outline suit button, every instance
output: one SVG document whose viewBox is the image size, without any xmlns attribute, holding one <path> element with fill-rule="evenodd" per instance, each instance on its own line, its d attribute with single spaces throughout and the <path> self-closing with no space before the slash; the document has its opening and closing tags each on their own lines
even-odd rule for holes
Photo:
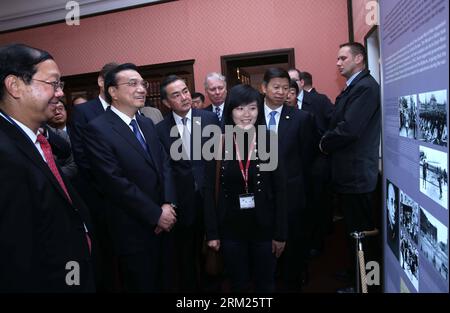
<svg viewBox="0 0 450 313">
<path fill-rule="evenodd" d="M 259 192 L 261 192 L 261 189 L 256 190 Z"/>
<path fill-rule="evenodd" d="M 262 175 L 259 173 L 258 172 L 256 176 L 259 177 Z"/>
<path fill-rule="evenodd" d="M 258 168 L 261 166 L 258 164 L 255 166 Z"/>
<path fill-rule="evenodd" d="M 228 195 L 226 193 L 224 197 L 227 198 L 228 198 Z"/>
<path fill-rule="evenodd" d="M 257 185 L 260 185 L 261 182 L 259 181 L 257 181 Z"/>
</svg>

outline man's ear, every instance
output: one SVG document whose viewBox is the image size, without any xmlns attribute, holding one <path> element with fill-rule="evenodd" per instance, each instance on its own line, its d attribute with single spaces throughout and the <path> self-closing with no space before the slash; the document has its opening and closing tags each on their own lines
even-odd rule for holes
<svg viewBox="0 0 450 313">
<path fill-rule="evenodd" d="M 361 54 L 357 54 L 355 57 L 355 63 L 360 64 L 364 63 L 363 62 L 363 55 Z"/>
<path fill-rule="evenodd" d="M 264 95 L 266 94 L 266 87 L 265 83 L 262 83 L 261 86 L 261 90 Z"/>
<path fill-rule="evenodd" d="M 162 100 L 162 102 L 167 108 L 171 110 L 172 109 L 170 105 L 166 99 Z"/>
<path fill-rule="evenodd" d="M 20 98 L 20 94 L 21 88 L 24 84 L 24 82 L 16 76 L 14 75 L 8 75 L 4 80 L 4 84 L 6 92 L 12 97 L 16 99 Z"/>
<path fill-rule="evenodd" d="M 112 100 L 117 100 L 117 88 L 116 90 L 115 86 L 109 86 L 108 91 L 109 95 L 110 95 Z"/>
<path fill-rule="evenodd" d="M 104 88 L 104 78 L 100 76 L 98 76 L 97 82 L 99 87 L 102 89 Z"/>
</svg>

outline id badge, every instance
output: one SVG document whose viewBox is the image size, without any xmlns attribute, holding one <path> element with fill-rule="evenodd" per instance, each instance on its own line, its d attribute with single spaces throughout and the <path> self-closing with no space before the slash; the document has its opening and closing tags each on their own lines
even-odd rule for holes
<svg viewBox="0 0 450 313">
<path fill-rule="evenodd" d="M 240 209 L 252 209 L 255 207 L 254 194 L 252 193 L 246 193 L 248 194 L 243 194 L 239 195 L 240 207 Z"/>
</svg>

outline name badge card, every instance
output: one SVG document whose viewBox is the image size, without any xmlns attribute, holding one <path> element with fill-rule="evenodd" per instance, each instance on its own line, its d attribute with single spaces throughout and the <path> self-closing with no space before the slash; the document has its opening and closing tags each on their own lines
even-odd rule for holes
<svg viewBox="0 0 450 313">
<path fill-rule="evenodd" d="M 240 209 L 253 209 L 255 206 L 254 194 L 252 193 L 246 193 L 248 194 L 243 194 L 239 195 L 240 207 Z"/>
</svg>

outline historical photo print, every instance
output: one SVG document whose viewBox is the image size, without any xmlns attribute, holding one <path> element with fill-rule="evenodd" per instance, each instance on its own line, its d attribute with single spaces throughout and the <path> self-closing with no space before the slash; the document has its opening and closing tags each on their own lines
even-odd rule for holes
<svg viewBox="0 0 450 313">
<path fill-rule="evenodd" d="M 416 106 L 417 102 L 417 95 L 409 95 L 405 96 L 399 97 L 399 103 L 398 101 L 399 109 L 399 135 L 403 137 L 410 138 L 414 139 L 417 138 L 416 115 L 417 110 Z"/>
<path fill-rule="evenodd" d="M 416 290 L 419 291 L 419 259 L 418 250 L 416 246 L 409 238 L 408 234 L 400 228 L 400 264 L 406 275 Z"/>
<path fill-rule="evenodd" d="M 448 209 L 448 178 L 447 157 L 447 153 L 421 146 L 419 148 L 420 152 L 419 159 L 420 164 L 419 168 L 420 172 L 420 191 L 445 208 Z"/>
<path fill-rule="evenodd" d="M 426 258 L 433 266 L 440 275 L 445 281 L 448 281 L 448 228 L 427 211 L 421 207 L 420 214 L 420 250 Z"/>
<path fill-rule="evenodd" d="M 402 190 L 400 193 L 400 226 L 404 232 L 406 232 L 411 240 L 416 244 L 418 244 L 419 228 L 419 207 L 418 203 L 413 200 L 405 193 Z"/>
<path fill-rule="evenodd" d="M 418 123 L 418 139 L 422 141 L 431 143 L 442 146 L 447 146 L 448 142 L 447 107 L 447 90 L 441 90 L 432 92 L 422 93 L 418 95 L 418 108 L 419 112 Z"/>
<path fill-rule="evenodd" d="M 393 183 L 386 179 L 386 240 L 391 250 L 397 259 L 398 261 L 399 255 L 399 199 L 399 189 Z"/>
</svg>

